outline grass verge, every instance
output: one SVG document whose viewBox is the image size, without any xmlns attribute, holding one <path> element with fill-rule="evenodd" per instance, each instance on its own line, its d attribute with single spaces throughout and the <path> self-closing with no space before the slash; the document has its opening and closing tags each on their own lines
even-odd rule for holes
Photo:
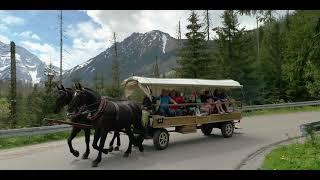
<svg viewBox="0 0 320 180">
<path fill-rule="evenodd" d="M 312 141 L 309 137 L 303 144 L 296 143 L 288 145 L 280 146 L 279 148 L 275 149 L 268 154 L 265 159 L 262 165 L 262 170 L 320 170 L 320 155 L 319 157 L 320 149 L 320 137 L 316 136 Z"/>
<path fill-rule="evenodd" d="M 243 112 L 243 116 L 253 116 L 260 115 L 277 114 L 283 114 L 295 112 L 305 112 L 316 111 L 320 111 L 320 106 L 304 106 L 302 107 L 293 107 L 289 108 L 273 109 L 257 110 L 249 112 Z"/>
<path fill-rule="evenodd" d="M 53 141 L 67 139 L 70 133 L 70 131 L 62 131 L 64 132 L 60 132 L 54 133 L 41 135 L 23 136 L 18 137 L 0 138 L 0 149 L 5 149 L 18 147 L 28 145 L 36 144 Z M 78 135 L 77 137 L 84 136 L 84 134 L 82 130 Z"/>
</svg>

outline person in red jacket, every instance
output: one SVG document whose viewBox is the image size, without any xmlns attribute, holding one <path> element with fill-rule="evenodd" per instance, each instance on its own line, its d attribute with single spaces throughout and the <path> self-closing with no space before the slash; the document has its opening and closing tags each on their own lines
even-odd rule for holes
<svg viewBox="0 0 320 180">
<path fill-rule="evenodd" d="M 172 90 L 170 94 L 171 98 L 178 104 L 182 104 L 185 103 L 184 97 L 180 95 L 178 95 L 178 92 L 174 90 Z M 175 112 L 177 116 L 183 115 L 182 114 L 182 106 L 171 106 L 170 109 Z"/>
</svg>

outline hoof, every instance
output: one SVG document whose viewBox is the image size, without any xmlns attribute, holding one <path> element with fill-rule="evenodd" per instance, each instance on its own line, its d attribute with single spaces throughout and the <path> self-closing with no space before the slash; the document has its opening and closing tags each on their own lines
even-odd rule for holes
<svg viewBox="0 0 320 180">
<path fill-rule="evenodd" d="M 113 147 L 109 147 L 109 152 L 112 152 L 113 151 Z"/>
<path fill-rule="evenodd" d="M 102 151 L 104 154 L 108 154 L 109 153 L 109 149 L 103 149 Z"/>
<path fill-rule="evenodd" d="M 125 153 L 123 157 L 127 157 L 125 158 L 129 157 L 129 153 Z"/>
<path fill-rule="evenodd" d="M 82 155 L 82 159 L 88 159 L 89 153 L 86 153 Z"/>
<path fill-rule="evenodd" d="M 119 147 L 117 147 L 119 146 L 115 147 L 114 151 L 115 149 L 115 151 L 119 151 Z"/>
<path fill-rule="evenodd" d="M 92 167 L 98 167 L 98 162 L 94 161 L 92 163 Z"/>
<path fill-rule="evenodd" d="M 75 150 L 72 154 L 76 157 L 79 157 L 79 152 Z"/>
</svg>

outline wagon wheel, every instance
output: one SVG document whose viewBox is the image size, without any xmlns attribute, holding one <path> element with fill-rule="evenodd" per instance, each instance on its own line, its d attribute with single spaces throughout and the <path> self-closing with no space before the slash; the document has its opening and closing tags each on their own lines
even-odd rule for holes
<svg viewBox="0 0 320 180">
<path fill-rule="evenodd" d="M 167 148 L 169 143 L 169 134 L 167 130 L 165 129 L 159 129 L 155 131 L 153 137 L 154 147 L 158 150 L 162 150 Z"/>
<path fill-rule="evenodd" d="M 201 126 L 201 130 L 203 134 L 207 136 L 210 135 L 213 129 L 213 127 L 206 124 L 204 124 Z"/>
<path fill-rule="evenodd" d="M 232 122 L 226 122 L 222 124 L 221 128 L 221 132 L 224 138 L 227 138 L 232 137 L 234 130 L 234 126 Z"/>
</svg>

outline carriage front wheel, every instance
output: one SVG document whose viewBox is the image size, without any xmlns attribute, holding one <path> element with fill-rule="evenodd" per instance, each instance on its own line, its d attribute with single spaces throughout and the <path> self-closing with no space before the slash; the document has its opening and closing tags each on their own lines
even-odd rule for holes
<svg viewBox="0 0 320 180">
<path fill-rule="evenodd" d="M 158 129 L 154 132 L 153 136 L 153 140 L 154 146 L 157 150 L 162 150 L 167 148 L 169 143 L 169 135 L 168 130 L 160 128 L 162 129 Z"/>
</svg>

